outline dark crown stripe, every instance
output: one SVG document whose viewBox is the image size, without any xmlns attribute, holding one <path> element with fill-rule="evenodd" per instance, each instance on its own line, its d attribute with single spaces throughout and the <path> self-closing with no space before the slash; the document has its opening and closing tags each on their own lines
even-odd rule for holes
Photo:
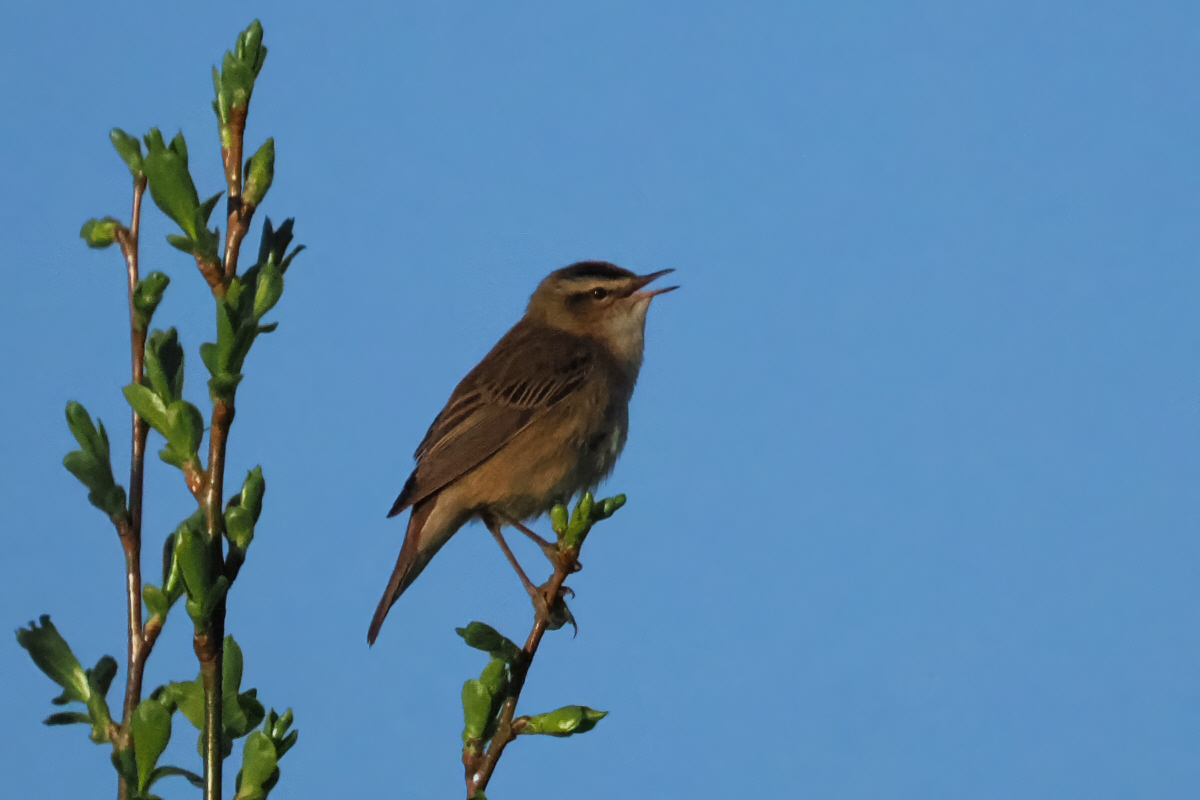
<svg viewBox="0 0 1200 800">
<path fill-rule="evenodd" d="M 604 261 L 581 261 L 558 270 L 557 275 L 562 278 L 573 280 L 597 278 L 608 279 L 613 279 L 635 277 L 635 273 Z"/>
</svg>

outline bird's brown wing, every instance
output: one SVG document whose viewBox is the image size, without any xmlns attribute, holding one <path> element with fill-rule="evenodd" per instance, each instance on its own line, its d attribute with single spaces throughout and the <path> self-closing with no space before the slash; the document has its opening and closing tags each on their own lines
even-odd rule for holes
<svg viewBox="0 0 1200 800">
<path fill-rule="evenodd" d="M 389 517 L 426 498 L 494 455 L 521 430 L 578 389 L 597 365 L 597 345 L 589 339 L 523 320 L 511 329 L 472 371 L 459 383 L 442 412 L 437 416 L 415 454 L 417 465 L 390 511 Z"/>
</svg>

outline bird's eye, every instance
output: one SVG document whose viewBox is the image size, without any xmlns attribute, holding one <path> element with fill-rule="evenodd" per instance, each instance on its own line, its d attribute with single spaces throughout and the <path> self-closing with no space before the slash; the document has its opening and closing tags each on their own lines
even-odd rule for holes
<svg viewBox="0 0 1200 800">
<path fill-rule="evenodd" d="M 597 300 L 601 300 L 605 299 L 608 295 L 608 290 L 602 287 L 596 287 L 591 291 L 591 295 Z"/>
</svg>

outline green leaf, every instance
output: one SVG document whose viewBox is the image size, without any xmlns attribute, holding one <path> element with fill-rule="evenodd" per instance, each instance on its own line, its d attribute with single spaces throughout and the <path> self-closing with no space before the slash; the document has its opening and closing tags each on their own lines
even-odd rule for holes
<svg viewBox="0 0 1200 800">
<path fill-rule="evenodd" d="M 290 260 L 301 248 L 296 248 L 291 255 L 285 258 L 284 254 L 293 238 L 292 230 L 294 225 L 294 218 L 286 219 L 277 230 L 273 228 L 270 219 L 266 217 L 264 221 L 258 256 L 256 263 L 263 264 L 270 260 L 281 265 L 281 271 L 285 271 Z"/>
<path fill-rule="evenodd" d="M 172 327 L 166 331 L 156 330 L 151 333 L 146 342 L 145 361 L 145 373 L 151 389 L 168 405 L 182 398 L 184 375 L 184 352 L 178 341 L 176 329 Z"/>
<path fill-rule="evenodd" d="M 172 776 L 178 776 L 186 778 L 195 788 L 203 788 L 204 784 L 202 776 L 188 770 L 179 767 L 171 766 L 163 766 L 155 769 L 152 774 L 150 780 L 151 785 L 163 777 Z"/>
<path fill-rule="evenodd" d="M 143 168 L 148 179 L 150 192 L 155 204 L 193 240 L 197 240 L 198 232 L 195 225 L 196 212 L 201 205 L 192 179 L 189 172 L 186 144 L 181 134 L 177 135 L 168 147 L 164 142 L 160 131 L 153 127 L 145 138 L 147 153 L 143 162 Z"/>
<path fill-rule="evenodd" d="M 488 724 L 492 705 L 492 695 L 478 679 L 469 679 L 464 683 L 461 696 L 464 713 L 464 727 L 462 737 L 464 745 L 472 739 L 482 739 L 484 731 Z"/>
<path fill-rule="evenodd" d="M 265 711 L 263 706 L 256 696 L 257 690 L 251 689 L 236 695 L 226 695 L 224 699 L 226 712 L 224 717 L 226 732 L 233 739 L 240 738 L 247 734 L 261 723 L 265 716 Z"/>
<path fill-rule="evenodd" d="M 213 210 L 216 206 L 217 202 L 224 192 L 220 191 L 201 203 L 197 216 L 197 224 L 200 228 L 206 226 Z"/>
<path fill-rule="evenodd" d="M 173 604 L 185 591 L 180 564 L 175 552 L 178 536 L 174 532 L 164 540 L 162 566 L 162 590 L 169 603 Z M 199 508 L 182 523 L 194 531 L 202 531 L 205 523 L 205 512 Z"/>
<path fill-rule="evenodd" d="M 142 594 L 143 601 L 152 618 L 155 616 L 165 618 L 169 611 L 171 604 L 162 590 L 153 584 L 147 583 L 143 585 Z"/>
<path fill-rule="evenodd" d="M 214 582 L 212 587 L 204 596 L 199 603 L 187 602 L 189 614 L 193 616 L 193 620 L 201 624 L 206 624 L 211 617 L 214 609 L 224 598 L 227 593 L 230 583 L 224 575 L 220 575 Z"/>
<path fill-rule="evenodd" d="M 201 527 L 194 524 L 191 517 L 180 525 L 176 532 L 175 556 L 178 560 L 182 577 L 189 600 L 200 604 L 213 587 L 213 558 L 207 538 Z"/>
<path fill-rule="evenodd" d="M 113 128 L 110 132 L 110 139 L 114 147 L 129 169 L 132 176 L 136 180 L 142 177 L 142 157 L 140 144 L 136 138 L 129 135 L 119 128 Z"/>
<path fill-rule="evenodd" d="M 27 650 L 37 666 L 58 685 L 63 688 L 62 694 L 51 701 L 57 705 L 64 705 L 70 702 L 83 702 L 88 708 L 88 719 L 92 726 L 89 736 L 95 743 L 108 742 L 111 719 L 105 697 L 117 667 L 115 660 L 110 656 L 103 656 L 92 669 L 84 670 L 65 641 L 50 621 L 48 614 L 40 618 L 41 627 L 33 623 L 26 629 L 19 629 L 16 633 L 18 643 Z M 47 724 L 65 724 L 65 718 L 55 717 L 55 721 Z M 72 716 L 71 721 L 79 720 Z"/>
<path fill-rule="evenodd" d="M 28 651 L 35 664 L 53 681 L 64 689 L 61 696 L 55 699 L 55 704 L 61 705 L 74 701 L 86 703 L 91 695 L 91 688 L 85 672 L 65 641 L 51 622 L 48 615 L 42 615 L 40 619 L 41 627 L 31 621 L 29 628 L 18 629 L 16 635 L 18 643 Z"/>
<path fill-rule="evenodd" d="M 251 512 L 253 521 L 257 522 L 261 514 L 263 497 L 265 492 L 265 481 L 261 466 L 257 466 L 252 470 L 248 471 L 240 494 L 240 505 Z"/>
<path fill-rule="evenodd" d="M 273 138 L 269 138 L 244 165 L 244 175 L 243 198 L 246 203 L 251 206 L 258 206 L 263 200 L 273 181 L 275 152 Z"/>
<path fill-rule="evenodd" d="M 170 234 L 167 240 L 174 246 L 209 262 L 217 260 L 217 236 L 206 227 L 207 216 L 201 204 L 189 170 L 186 142 L 181 134 L 176 135 L 168 147 L 164 142 L 160 131 L 153 127 L 144 140 L 148 149 L 143 164 L 143 170 L 148 180 L 151 196 L 157 206 L 185 232 L 186 238 Z M 215 198 L 207 202 L 215 203 Z"/>
<path fill-rule="evenodd" d="M 91 723 L 90 717 L 87 713 L 79 712 L 59 712 L 52 714 L 42 722 L 47 726 L 74 724 L 78 723 L 87 724 Z"/>
<path fill-rule="evenodd" d="M 212 342 L 205 342 L 199 346 L 200 355 L 203 363 L 211 375 L 216 375 L 221 371 L 218 360 L 218 356 L 217 345 Z"/>
<path fill-rule="evenodd" d="M 122 392 L 132 409 L 155 430 L 164 435 L 167 423 L 167 411 L 165 402 L 148 387 L 141 384 L 129 384 L 123 388 Z"/>
<path fill-rule="evenodd" d="M 242 651 L 232 635 L 226 635 L 223 640 L 222 679 L 222 691 L 225 696 L 236 696 L 239 690 L 243 671 L 243 656 Z"/>
<path fill-rule="evenodd" d="M 204 420 L 199 410 L 192 404 L 178 399 L 167 407 L 164 424 L 162 432 L 167 440 L 167 447 L 159 452 L 160 458 L 165 462 L 181 468 L 186 464 L 198 460 L 198 450 L 204 428 Z"/>
<path fill-rule="evenodd" d="M 464 712 L 464 727 L 462 737 L 463 744 L 468 745 L 471 740 L 488 740 L 495 734 L 498 713 L 502 704 L 508 681 L 508 666 L 502 659 L 492 658 L 484 669 L 479 678 L 465 681 L 462 691 L 462 700 Z"/>
<path fill-rule="evenodd" d="M 85 671 L 94 695 L 105 696 L 118 669 L 117 661 L 112 656 L 106 655 L 101 657 L 94 667 Z"/>
<path fill-rule="evenodd" d="M 189 254 L 193 254 L 197 250 L 198 246 L 190 237 L 176 234 L 168 234 L 166 238 L 169 244 L 177 249 Z"/>
<path fill-rule="evenodd" d="M 239 774 L 238 790 L 234 800 L 257 800 L 266 796 L 270 788 L 264 787 L 277 773 L 277 765 L 278 759 L 274 742 L 263 731 L 254 731 L 247 737 L 243 750 L 242 768 Z"/>
<path fill-rule="evenodd" d="M 116 517 L 125 513 L 126 498 L 124 489 L 115 483 L 112 472 L 108 439 L 103 424 L 93 425 L 90 415 L 81 404 L 73 401 L 67 404 L 66 415 L 68 425 L 80 448 L 67 454 L 63 460 L 64 467 L 89 489 L 89 501 L 109 516 Z"/>
<path fill-rule="evenodd" d="M 239 505 L 233 505 L 225 510 L 225 521 L 226 535 L 233 544 L 243 551 L 247 549 L 254 536 L 254 525 L 251 512 Z"/>
<path fill-rule="evenodd" d="M 306 249 L 306 245 L 298 245 L 285 257 L 283 259 L 281 263 L 281 271 L 285 273 L 293 259 L 302 251 Z"/>
<path fill-rule="evenodd" d="M 521 657 L 521 650 L 511 641 L 502 635 L 493 628 L 481 622 L 473 621 L 464 628 L 456 628 L 456 633 L 461 636 L 469 646 L 489 653 L 494 659 L 498 659 L 510 665 L 516 663 Z"/>
<path fill-rule="evenodd" d="M 507 663 L 500 659 L 492 658 L 481 673 L 479 680 L 486 690 L 494 696 L 502 693 L 507 685 Z"/>
<path fill-rule="evenodd" d="M 204 693 L 202 683 L 198 680 L 183 682 L 173 682 L 168 685 L 167 692 L 185 718 L 198 730 L 203 730 L 204 724 Z"/>
<path fill-rule="evenodd" d="M 240 738 L 258 726 L 265 716 L 264 708 L 256 697 L 256 690 L 252 689 L 239 693 L 243 669 L 243 655 L 240 647 L 231 635 L 226 635 L 223 641 L 223 671 L 222 684 L 225 732 L 232 738 Z"/>
<path fill-rule="evenodd" d="M 182 161 L 186 167 L 188 160 L 188 155 L 186 142 L 180 130 L 173 138 L 168 149 L 175 153 Z"/>
<path fill-rule="evenodd" d="M 590 731 L 608 712 L 598 711 L 585 706 L 564 706 L 554 711 L 527 718 L 525 726 L 521 729 L 520 734 L 537 734 L 563 737 Z"/>
<path fill-rule="evenodd" d="M 228 302 L 217 302 L 217 341 L 216 345 L 217 363 L 221 371 L 230 371 L 234 358 L 234 353 L 237 342 L 236 321 L 237 323 L 236 308 L 231 308 Z"/>
<path fill-rule="evenodd" d="M 158 759 L 166 748 L 171 734 L 171 713 L 160 703 L 152 699 L 141 700 L 134 711 L 131 722 L 134 741 L 139 790 L 144 792 L 151 784 Z"/>
<path fill-rule="evenodd" d="M 84 223 L 80 232 L 81 237 L 90 248 L 101 249 L 112 245 L 116 240 L 117 233 L 125 230 L 124 226 L 117 220 L 111 217 L 105 217 L 101 219 L 93 218 Z"/>
<path fill-rule="evenodd" d="M 147 330 L 154 313 L 162 298 L 164 292 L 170 281 L 169 277 L 162 272 L 154 271 L 142 278 L 136 285 L 133 298 L 133 302 L 135 314 L 135 324 L 140 331 Z"/>
<path fill-rule="evenodd" d="M 253 309 L 253 315 L 256 321 L 271 310 L 278 301 L 283 291 L 284 285 L 283 274 L 280 268 L 272 259 L 262 265 L 259 275 L 258 273 Z"/>
</svg>

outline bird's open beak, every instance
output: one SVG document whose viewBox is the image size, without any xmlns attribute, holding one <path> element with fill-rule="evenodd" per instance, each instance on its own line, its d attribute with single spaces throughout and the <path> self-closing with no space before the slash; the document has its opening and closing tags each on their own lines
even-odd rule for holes
<svg viewBox="0 0 1200 800">
<path fill-rule="evenodd" d="M 646 275 L 638 277 L 634 283 L 633 287 L 636 294 L 635 296 L 648 298 L 678 289 L 680 286 L 671 286 L 650 291 L 637 291 L 658 278 L 674 271 L 673 269 L 667 269 Z"/>
</svg>

